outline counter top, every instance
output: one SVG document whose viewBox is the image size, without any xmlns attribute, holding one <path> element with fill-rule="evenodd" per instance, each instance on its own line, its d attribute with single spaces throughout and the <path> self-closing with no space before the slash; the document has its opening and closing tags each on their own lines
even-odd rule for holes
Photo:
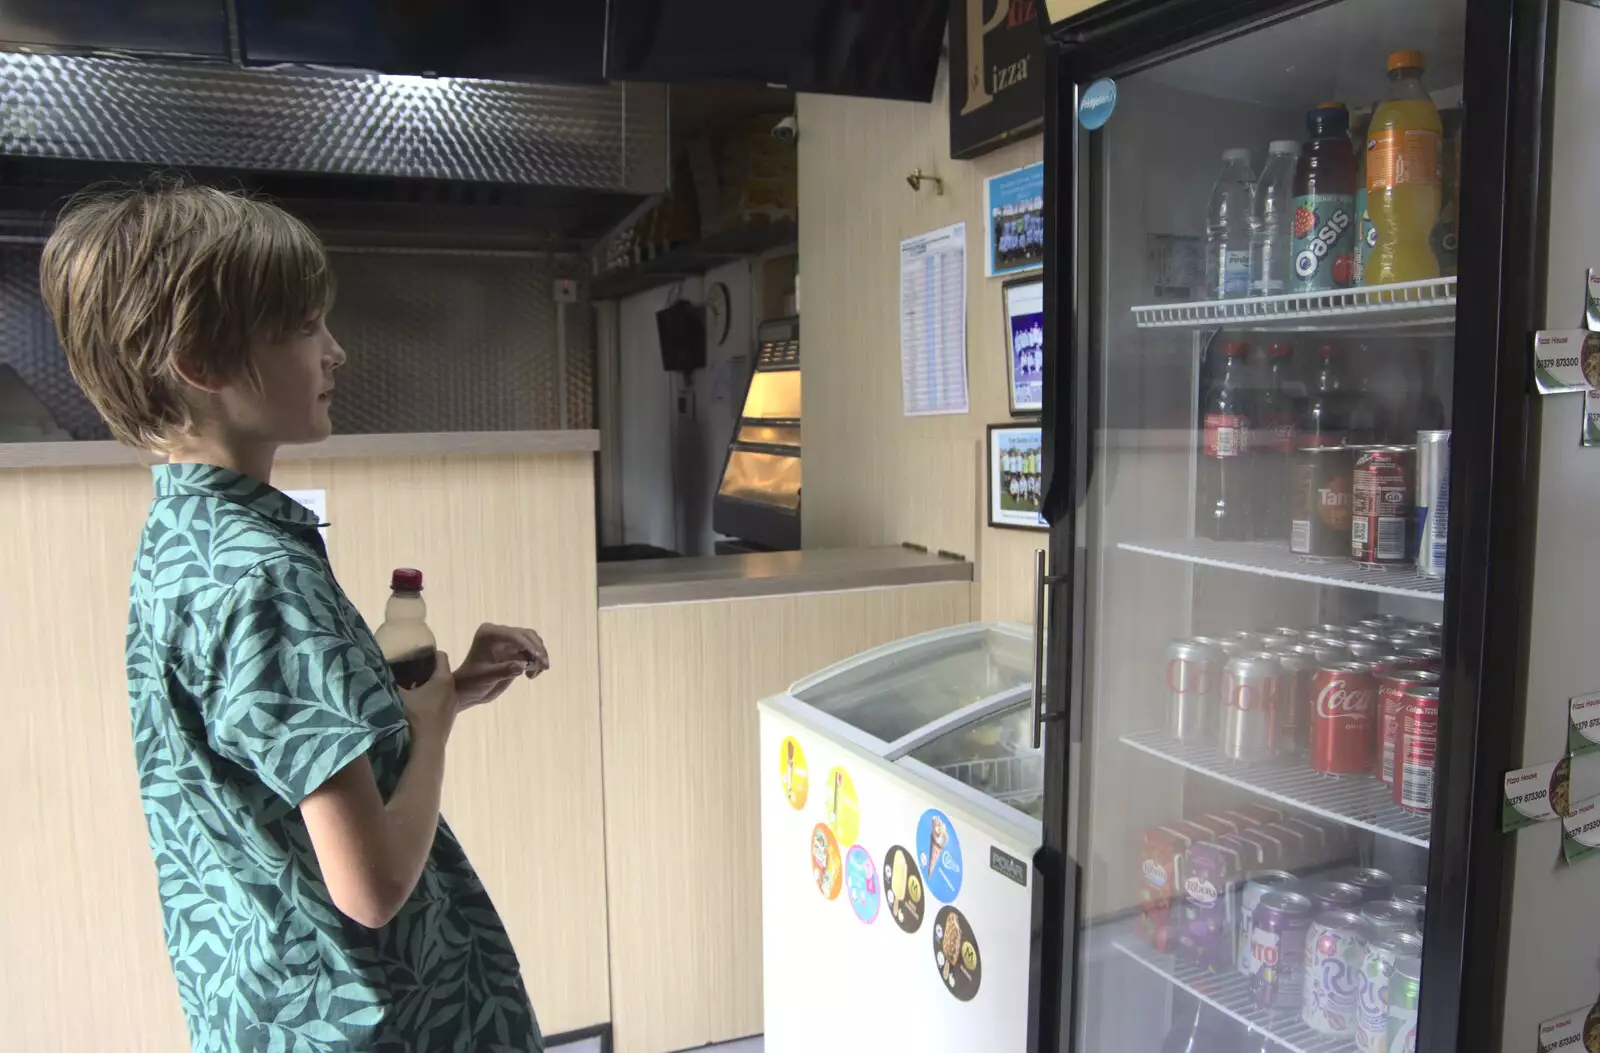
<svg viewBox="0 0 1600 1053">
<path fill-rule="evenodd" d="M 603 563 L 598 568 L 599 608 L 652 604 L 664 604 L 931 583 L 972 581 L 974 567 L 968 562 L 940 557 L 901 547 L 800 551 Z"/>
<path fill-rule="evenodd" d="M 590 452 L 600 449 L 598 430 L 567 429 L 561 430 L 336 435 L 320 443 L 281 448 L 277 459 L 281 462 L 351 458 L 444 456 Z M 0 443 L 0 469 L 87 467 L 158 463 L 161 459 L 112 441 Z"/>
</svg>

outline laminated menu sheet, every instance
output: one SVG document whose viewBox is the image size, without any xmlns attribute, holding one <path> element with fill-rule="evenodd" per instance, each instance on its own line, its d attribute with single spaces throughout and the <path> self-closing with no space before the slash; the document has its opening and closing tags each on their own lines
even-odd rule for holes
<svg viewBox="0 0 1600 1053">
<path fill-rule="evenodd" d="M 908 416 L 967 413 L 969 409 L 966 357 L 966 233 L 962 222 L 902 241 L 900 256 L 900 298 L 903 413 Z"/>
</svg>

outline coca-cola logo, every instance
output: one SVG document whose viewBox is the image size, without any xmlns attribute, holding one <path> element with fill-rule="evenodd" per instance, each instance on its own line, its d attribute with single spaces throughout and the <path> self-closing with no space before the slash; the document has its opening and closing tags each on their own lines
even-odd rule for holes
<svg viewBox="0 0 1600 1053">
<path fill-rule="evenodd" d="M 1174 658 L 1167 661 L 1166 674 L 1167 688 L 1175 694 L 1209 694 L 1214 687 L 1216 671 L 1212 663 Z"/>
<path fill-rule="evenodd" d="M 1168 881 L 1167 870 L 1156 861 L 1151 859 L 1145 859 L 1143 863 L 1143 872 L 1146 882 L 1154 888 L 1165 888 Z"/>
<path fill-rule="evenodd" d="M 1209 880 L 1195 876 L 1190 876 L 1185 883 L 1185 891 L 1189 899 L 1199 905 L 1205 907 L 1211 906 L 1216 902 L 1218 895 L 1217 889 Z"/>
<path fill-rule="evenodd" d="M 1227 708 L 1245 711 L 1265 710 L 1269 712 L 1276 710 L 1277 700 L 1277 680 L 1267 680 L 1259 684 L 1235 682 L 1229 691 L 1225 703 Z"/>
<path fill-rule="evenodd" d="M 1320 717 L 1332 718 L 1351 716 L 1358 717 L 1368 714 L 1373 706 L 1372 691 L 1364 689 L 1351 687 L 1346 679 L 1334 678 L 1323 685 L 1317 697 L 1316 710 Z"/>
</svg>

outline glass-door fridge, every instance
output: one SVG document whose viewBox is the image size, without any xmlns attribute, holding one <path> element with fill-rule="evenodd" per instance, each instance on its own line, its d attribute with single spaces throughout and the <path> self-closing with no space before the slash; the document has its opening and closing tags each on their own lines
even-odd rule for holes
<svg viewBox="0 0 1600 1053">
<path fill-rule="evenodd" d="M 1209 3 L 1109 0 L 1051 26 L 1048 51 L 1045 443 L 1051 552 L 1038 584 L 1048 655 L 1035 718 L 1045 737 L 1043 846 L 1035 858 L 1030 1049 L 1143 1053 L 1247 1053 L 1465 1049 L 1493 1003 L 1501 846 L 1495 806 L 1508 745 L 1504 713 L 1516 672 L 1508 600 L 1521 481 L 1512 458 L 1524 391 L 1502 384 L 1505 356 L 1527 355 L 1539 158 L 1515 155 L 1524 120 L 1538 125 L 1545 5 L 1452 0 Z"/>
</svg>

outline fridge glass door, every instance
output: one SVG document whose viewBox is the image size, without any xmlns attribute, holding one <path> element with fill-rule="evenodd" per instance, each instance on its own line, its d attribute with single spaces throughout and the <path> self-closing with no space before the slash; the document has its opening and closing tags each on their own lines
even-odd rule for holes
<svg viewBox="0 0 1600 1053">
<path fill-rule="evenodd" d="M 1024 702 L 942 734 L 911 750 L 907 755 L 970 787 L 1035 819 L 1041 819 L 1043 814 L 1043 753 L 1031 745 L 1031 702 Z"/>
<path fill-rule="evenodd" d="M 1455 334 L 1455 203 L 1462 111 L 1464 0 L 1342 0 L 1235 35 L 1118 77 L 1114 113 L 1098 132 L 1079 131 L 1079 253 L 1086 273 L 1069 276 L 1086 308 L 1073 353 L 1087 358 L 1090 473 L 1077 534 L 1086 567 L 1073 689 L 1082 719 L 1066 826 L 1079 868 L 1072 1049 L 1198 1053 L 1388 1049 L 1416 1020 L 1415 972 L 1426 878 L 1443 591 L 1443 517 Z"/>
<path fill-rule="evenodd" d="M 886 743 L 891 742 L 970 705 L 1029 683 L 1031 675 L 1031 642 L 1025 634 L 993 626 L 977 625 L 879 649 L 798 686 L 792 696 Z"/>
</svg>

